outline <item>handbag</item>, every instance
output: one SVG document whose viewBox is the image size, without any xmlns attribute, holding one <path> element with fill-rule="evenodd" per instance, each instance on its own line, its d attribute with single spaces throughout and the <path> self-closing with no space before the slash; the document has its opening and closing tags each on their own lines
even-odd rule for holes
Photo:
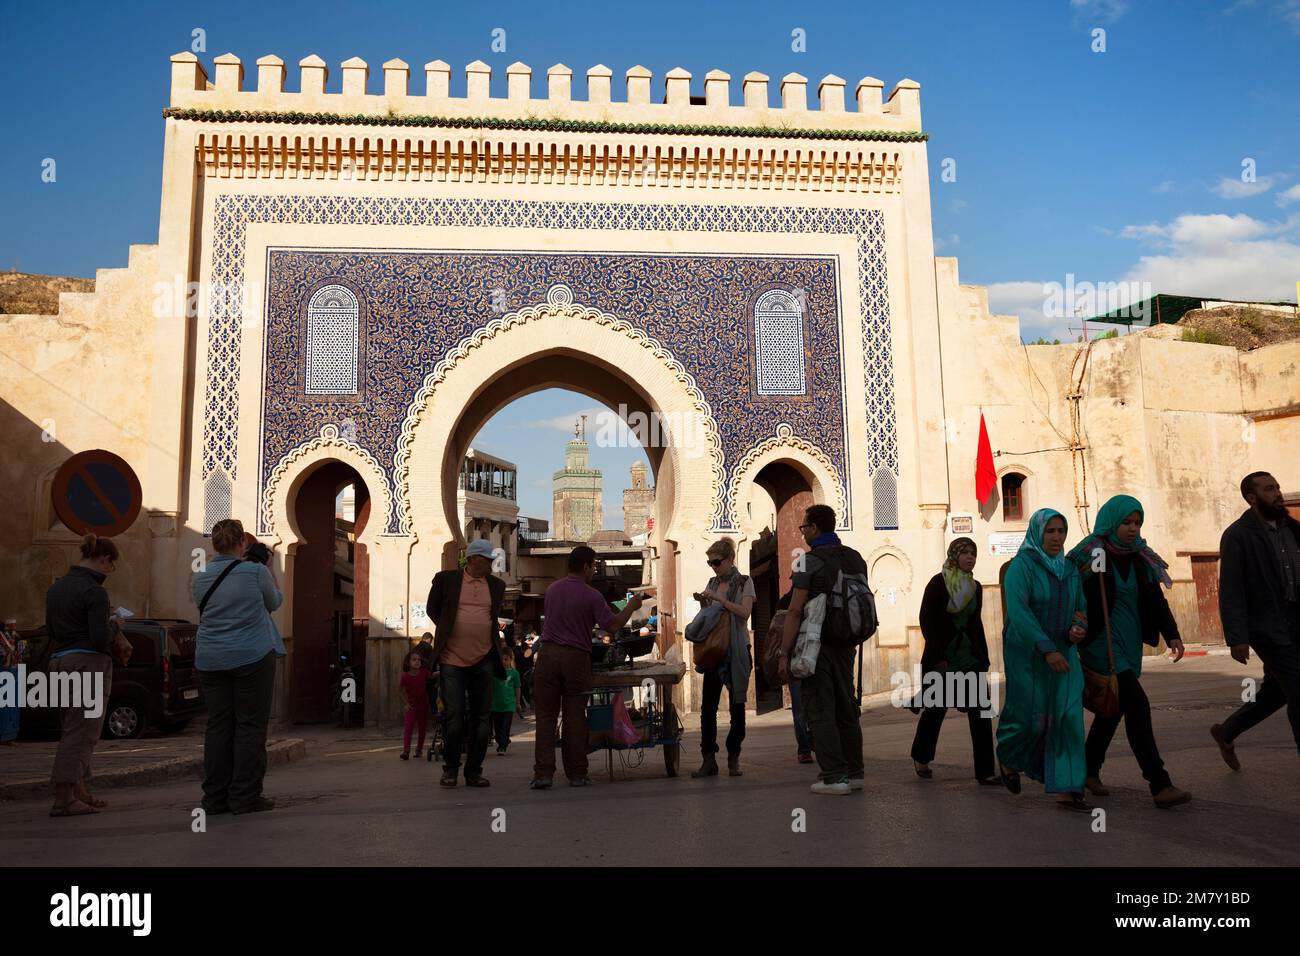
<svg viewBox="0 0 1300 956">
<path fill-rule="evenodd" d="M 697 667 L 705 671 L 716 669 L 724 662 L 731 646 L 731 613 L 723 608 L 717 621 L 707 636 L 694 647 L 694 660 Z"/>
<path fill-rule="evenodd" d="M 1103 579 L 1099 582 L 1109 666 L 1109 673 L 1105 674 L 1092 670 L 1080 661 L 1084 675 L 1083 706 L 1088 710 L 1101 717 L 1114 717 L 1120 713 L 1118 678 L 1116 672 L 1105 583 Z"/>
<path fill-rule="evenodd" d="M 762 667 L 767 683 L 774 686 L 779 686 L 782 682 L 779 675 L 780 650 L 783 637 L 785 619 L 788 612 L 784 610 L 778 610 L 772 618 L 763 644 Z"/>
</svg>

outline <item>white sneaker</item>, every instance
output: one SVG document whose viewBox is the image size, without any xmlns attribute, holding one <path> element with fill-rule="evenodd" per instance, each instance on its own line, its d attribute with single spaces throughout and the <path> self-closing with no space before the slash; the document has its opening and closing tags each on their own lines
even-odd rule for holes
<svg viewBox="0 0 1300 956">
<path fill-rule="evenodd" d="M 851 791 L 863 791 L 865 782 L 864 778 L 849 778 L 848 783 Z"/>
<path fill-rule="evenodd" d="M 811 792 L 815 794 L 832 795 L 849 795 L 851 792 L 850 782 L 843 780 L 831 783 L 824 782 L 819 780 L 811 786 Z"/>
</svg>

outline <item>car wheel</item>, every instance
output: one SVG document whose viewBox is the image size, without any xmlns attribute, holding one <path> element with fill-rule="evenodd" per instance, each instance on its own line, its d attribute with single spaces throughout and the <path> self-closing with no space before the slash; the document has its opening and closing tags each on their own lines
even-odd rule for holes
<svg viewBox="0 0 1300 956">
<path fill-rule="evenodd" d="M 104 736 L 109 739 L 136 739 L 143 733 L 145 726 L 144 713 L 135 702 L 128 700 L 117 700 L 110 702 L 104 725 Z"/>
</svg>

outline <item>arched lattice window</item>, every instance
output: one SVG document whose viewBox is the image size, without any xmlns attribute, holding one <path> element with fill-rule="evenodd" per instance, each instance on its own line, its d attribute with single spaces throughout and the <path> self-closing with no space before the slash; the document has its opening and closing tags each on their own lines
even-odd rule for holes
<svg viewBox="0 0 1300 956">
<path fill-rule="evenodd" d="M 355 395 L 358 391 L 359 363 L 359 305 L 354 293 L 340 285 L 328 285 L 317 290 L 309 300 L 306 333 L 305 364 L 305 393 L 321 395 Z"/>
<path fill-rule="evenodd" d="M 790 293 L 782 290 L 772 290 L 763 294 L 756 303 L 754 312 L 755 332 L 755 362 L 758 395 L 806 395 L 803 313 L 801 301 Z"/>
</svg>

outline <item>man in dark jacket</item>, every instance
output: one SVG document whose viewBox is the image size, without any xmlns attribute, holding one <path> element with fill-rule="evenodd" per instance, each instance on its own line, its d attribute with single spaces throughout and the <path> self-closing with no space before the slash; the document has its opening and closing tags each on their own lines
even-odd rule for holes
<svg viewBox="0 0 1300 956">
<path fill-rule="evenodd" d="M 1243 730 L 1254 725 L 1285 703 L 1296 743 L 1300 750 L 1300 523 L 1289 516 L 1279 484 L 1268 472 L 1254 472 L 1243 479 L 1240 490 L 1251 508 L 1223 532 L 1220 548 L 1219 605 L 1225 639 L 1235 660 L 1247 664 L 1252 647 L 1258 654 L 1266 670 L 1267 701 L 1263 694 L 1211 730 L 1227 764 L 1238 769 L 1232 739 Z"/>
<path fill-rule="evenodd" d="M 821 773 L 811 792 L 827 795 L 847 795 L 864 787 L 863 741 L 853 689 L 852 669 L 858 647 L 833 644 L 825 629 L 814 672 L 800 682 L 800 692 Z M 828 594 L 835 585 L 838 572 L 866 574 L 866 566 L 858 552 L 842 544 L 834 531 L 837 519 L 834 510 L 826 505 L 814 505 L 806 510 L 806 517 L 799 529 L 810 549 L 791 575 L 792 590 L 779 653 L 781 680 L 789 680 L 789 657 L 796 643 L 806 603 L 818 594 Z"/>
<path fill-rule="evenodd" d="M 465 785 L 475 787 L 489 787 L 489 781 L 482 776 L 482 767 L 489 741 L 493 678 L 505 680 L 506 672 L 498 650 L 497 626 L 505 591 L 505 582 L 491 574 L 494 549 L 488 541 L 480 539 L 469 544 L 465 568 L 436 573 L 427 601 L 427 613 L 436 626 L 432 659 L 440 669 L 440 690 L 444 711 L 444 772 L 440 782 L 443 787 L 456 787 L 461 759 L 465 754 Z"/>
</svg>

